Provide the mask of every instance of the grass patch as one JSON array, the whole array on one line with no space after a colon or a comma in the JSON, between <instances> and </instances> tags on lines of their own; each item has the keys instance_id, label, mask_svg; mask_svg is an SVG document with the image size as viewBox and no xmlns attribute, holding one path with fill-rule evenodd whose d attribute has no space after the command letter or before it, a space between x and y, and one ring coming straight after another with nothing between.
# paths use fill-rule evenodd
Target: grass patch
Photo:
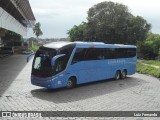
<instances>
[{"instance_id":1,"label":"grass patch","mask_svg":"<svg viewBox=\"0 0 160 120\"><path fill-rule=\"evenodd\" d=\"M29 50L33 50L35 53L39 48L41 46L33 45L33 47L29 48Z\"/></svg>"},{"instance_id":2,"label":"grass patch","mask_svg":"<svg viewBox=\"0 0 160 120\"><path fill-rule=\"evenodd\" d=\"M139 62L151 65L160 66L160 61L156 60L158 61L154 60L139 60Z\"/></svg>"},{"instance_id":3,"label":"grass patch","mask_svg":"<svg viewBox=\"0 0 160 120\"><path fill-rule=\"evenodd\" d=\"M146 74L149 74L154 76L158 78L160 78L160 69L158 68L153 67L148 65L145 65L141 63L142 61L138 61L137 64L137 69L136 67L137 71L138 72ZM149 64L152 65L157 65L157 63L155 64ZM145 64L147 64L146 62ZM144 63L145 62L143 62L143 63ZM149 63L150 63L150 62L149 61Z\"/></svg>"}]
</instances>

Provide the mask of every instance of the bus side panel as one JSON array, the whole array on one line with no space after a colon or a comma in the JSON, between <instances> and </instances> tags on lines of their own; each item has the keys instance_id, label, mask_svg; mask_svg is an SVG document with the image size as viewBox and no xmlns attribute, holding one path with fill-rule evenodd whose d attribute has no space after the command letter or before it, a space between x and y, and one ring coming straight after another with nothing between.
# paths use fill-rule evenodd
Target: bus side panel
<instances>
[{"instance_id":1,"label":"bus side panel","mask_svg":"<svg viewBox=\"0 0 160 120\"><path fill-rule=\"evenodd\" d=\"M69 72L70 70L72 74L73 73L76 74L77 80L77 84L86 83L90 81L91 79L91 75L89 67L90 69L90 65L88 64L89 62L86 63L85 61L82 61L75 63L71 65L70 66Z\"/></svg>"},{"instance_id":2,"label":"bus side panel","mask_svg":"<svg viewBox=\"0 0 160 120\"><path fill-rule=\"evenodd\" d=\"M113 76L113 71L112 72L111 69L113 70L112 68L112 66L108 66L108 64L107 60L94 60L92 61L82 61L74 64L70 66L70 71L74 72L75 75L76 73L77 79L77 84L85 83L95 81L102 80L110 78L114 77Z\"/></svg>"},{"instance_id":3,"label":"bus side panel","mask_svg":"<svg viewBox=\"0 0 160 120\"><path fill-rule=\"evenodd\" d=\"M130 75L135 74L136 70L136 66L137 58L135 57L133 58L127 58L127 75Z\"/></svg>"},{"instance_id":4,"label":"bus side panel","mask_svg":"<svg viewBox=\"0 0 160 120\"><path fill-rule=\"evenodd\" d=\"M104 80L105 79L109 77L108 74L109 70L110 72L110 67L108 65L107 60L94 60L90 62L90 72L91 80L90 81Z\"/></svg>"},{"instance_id":5,"label":"bus side panel","mask_svg":"<svg viewBox=\"0 0 160 120\"><path fill-rule=\"evenodd\" d=\"M127 63L125 59L123 58L119 58L121 59L108 59L108 67L110 68L108 72L108 78L114 78L117 70L120 70L121 72L125 69L127 69Z\"/></svg>"},{"instance_id":6,"label":"bus side panel","mask_svg":"<svg viewBox=\"0 0 160 120\"><path fill-rule=\"evenodd\" d=\"M82 61L74 64L70 66L70 71L73 71L70 73L75 73L77 77L77 84L85 83L95 81L102 80L110 78L114 78L113 77L115 73L114 72L114 65L108 65L108 64L107 60L95 60L91 61Z\"/></svg>"}]
</instances>

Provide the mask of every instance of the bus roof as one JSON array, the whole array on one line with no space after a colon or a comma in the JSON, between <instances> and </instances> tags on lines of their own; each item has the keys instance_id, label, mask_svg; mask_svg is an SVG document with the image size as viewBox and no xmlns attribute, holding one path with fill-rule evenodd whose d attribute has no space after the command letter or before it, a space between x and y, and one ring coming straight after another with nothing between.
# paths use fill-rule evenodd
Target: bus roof
<instances>
[{"instance_id":1,"label":"bus roof","mask_svg":"<svg viewBox=\"0 0 160 120\"><path fill-rule=\"evenodd\" d=\"M117 44L106 44L102 42L54 42L50 43L43 45L44 47L58 49L69 45L73 45L78 48L136 48L136 46L132 45Z\"/></svg>"}]
</instances>

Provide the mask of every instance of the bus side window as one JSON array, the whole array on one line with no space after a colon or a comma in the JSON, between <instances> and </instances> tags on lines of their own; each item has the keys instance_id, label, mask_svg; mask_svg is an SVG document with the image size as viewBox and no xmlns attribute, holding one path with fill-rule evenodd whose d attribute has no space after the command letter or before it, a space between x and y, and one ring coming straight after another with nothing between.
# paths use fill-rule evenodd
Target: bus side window
<instances>
[{"instance_id":1,"label":"bus side window","mask_svg":"<svg viewBox=\"0 0 160 120\"><path fill-rule=\"evenodd\" d=\"M86 48L85 50L84 59L85 61L94 60L95 60L95 57L96 53L94 48Z\"/></svg>"},{"instance_id":2,"label":"bus side window","mask_svg":"<svg viewBox=\"0 0 160 120\"><path fill-rule=\"evenodd\" d=\"M72 61L72 64L74 64L80 61L83 61L84 59L84 53L85 55L84 51L85 53L85 49L81 48L77 48Z\"/></svg>"},{"instance_id":3,"label":"bus side window","mask_svg":"<svg viewBox=\"0 0 160 120\"><path fill-rule=\"evenodd\" d=\"M66 68L66 64L67 64L65 60L65 56L61 57L57 59L56 70L57 74L58 73L62 71Z\"/></svg>"},{"instance_id":4,"label":"bus side window","mask_svg":"<svg viewBox=\"0 0 160 120\"><path fill-rule=\"evenodd\" d=\"M97 60L101 60L105 59L105 51L104 50L106 49L102 48L98 48L96 51L97 56Z\"/></svg>"},{"instance_id":5,"label":"bus side window","mask_svg":"<svg viewBox=\"0 0 160 120\"><path fill-rule=\"evenodd\" d=\"M127 53L127 57L135 57L136 55L136 49L134 48L128 48Z\"/></svg>"}]
</instances>

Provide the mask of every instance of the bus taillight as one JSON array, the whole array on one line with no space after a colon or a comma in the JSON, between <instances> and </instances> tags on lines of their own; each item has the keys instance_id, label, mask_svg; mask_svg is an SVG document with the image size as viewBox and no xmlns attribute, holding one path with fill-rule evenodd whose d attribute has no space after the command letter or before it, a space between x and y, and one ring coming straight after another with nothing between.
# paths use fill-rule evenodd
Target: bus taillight
<instances>
[{"instance_id":1,"label":"bus taillight","mask_svg":"<svg viewBox=\"0 0 160 120\"><path fill-rule=\"evenodd\" d=\"M95 46L91 46L88 48L95 48Z\"/></svg>"}]
</instances>

